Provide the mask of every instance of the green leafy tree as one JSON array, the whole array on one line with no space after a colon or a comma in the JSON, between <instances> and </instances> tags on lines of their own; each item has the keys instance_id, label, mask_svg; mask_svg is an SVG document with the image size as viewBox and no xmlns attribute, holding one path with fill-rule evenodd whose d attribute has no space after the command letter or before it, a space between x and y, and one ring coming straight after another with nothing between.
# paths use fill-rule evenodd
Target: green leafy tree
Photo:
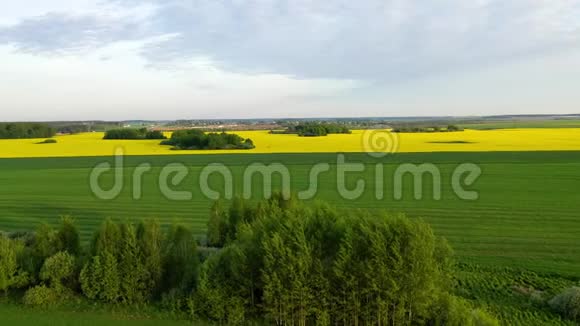
<instances>
[{"instance_id":1,"label":"green leafy tree","mask_svg":"<svg viewBox=\"0 0 580 326\"><path fill-rule=\"evenodd\" d=\"M80 236L77 228L74 223L74 219L68 216L66 216L61 219L60 227L57 233L58 240L60 243L60 250L66 251L74 256L79 255L81 250L80 240Z\"/></svg>"},{"instance_id":2,"label":"green leafy tree","mask_svg":"<svg viewBox=\"0 0 580 326\"><path fill-rule=\"evenodd\" d=\"M59 237L58 232L51 227L47 224L41 224L37 229L35 233L34 240L32 247L31 254L33 258L33 272L35 276L37 276L44 262L47 258L52 256L61 250L61 245Z\"/></svg>"},{"instance_id":3,"label":"green leafy tree","mask_svg":"<svg viewBox=\"0 0 580 326\"><path fill-rule=\"evenodd\" d=\"M100 294L100 298L104 301L113 303L118 301L121 296L121 278L119 274L119 269L117 259L111 252L105 251L102 256L102 270L100 274L102 275L102 279L100 281L101 285Z\"/></svg>"},{"instance_id":4,"label":"green leafy tree","mask_svg":"<svg viewBox=\"0 0 580 326\"><path fill-rule=\"evenodd\" d=\"M144 282L147 290L147 298L150 299L160 292L160 289L164 271L163 266L163 250L164 236L159 223L152 221L145 222L141 222L137 228L137 238L139 249L141 254L142 266L146 274Z\"/></svg>"},{"instance_id":5,"label":"green leafy tree","mask_svg":"<svg viewBox=\"0 0 580 326\"><path fill-rule=\"evenodd\" d=\"M229 134L224 132L220 133L206 133L198 129L191 129L187 130L178 130L172 133L171 138L161 143L163 145L170 145L177 150L207 150L230 149L251 149L255 147L251 139L245 139L235 134Z\"/></svg>"},{"instance_id":6,"label":"green leafy tree","mask_svg":"<svg viewBox=\"0 0 580 326\"><path fill-rule=\"evenodd\" d=\"M22 244L0 235L0 291L3 291L6 296L9 289L23 287L28 283L28 274L19 267L18 262L18 254L23 248Z\"/></svg>"},{"instance_id":7,"label":"green leafy tree","mask_svg":"<svg viewBox=\"0 0 580 326\"><path fill-rule=\"evenodd\" d=\"M80 273L79 278L80 283L82 291L88 299L99 299L100 294L102 287L101 283L103 279L103 270L100 256L93 256L87 264L85 264Z\"/></svg>"},{"instance_id":8,"label":"green leafy tree","mask_svg":"<svg viewBox=\"0 0 580 326\"><path fill-rule=\"evenodd\" d=\"M91 247L91 257L83 268L79 277L83 293L90 298L97 298L102 301L114 303L119 301L122 297L122 278L121 274L122 268L120 261L122 261L123 250L126 246L123 237L123 233L119 224L115 223L108 218L95 233Z\"/></svg>"},{"instance_id":9,"label":"green leafy tree","mask_svg":"<svg viewBox=\"0 0 580 326\"><path fill-rule=\"evenodd\" d=\"M66 285L72 283L75 271L75 257L65 251L64 252L60 252L48 258L45 262L40 272L40 278L49 283L50 287L54 289L58 292L63 292L67 288Z\"/></svg>"},{"instance_id":10,"label":"green leafy tree","mask_svg":"<svg viewBox=\"0 0 580 326\"><path fill-rule=\"evenodd\" d=\"M217 201L213 205L211 209L208 223L207 240L209 246L216 247L222 247L225 245L227 234L227 218L226 214L221 205L221 202Z\"/></svg>"},{"instance_id":11,"label":"green leafy tree","mask_svg":"<svg viewBox=\"0 0 580 326\"><path fill-rule=\"evenodd\" d=\"M120 279L120 297L123 302L128 304L143 303L149 297L148 290L148 278L149 276L144 263L143 255L137 239L137 234L133 225L125 223L121 225L122 245L118 262L118 267Z\"/></svg>"},{"instance_id":12,"label":"green leafy tree","mask_svg":"<svg viewBox=\"0 0 580 326\"><path fill-rule=\"evenodd\" d=\"M195 288L198 273L199 261L197 250L197 246L193 234L189 228L181 225L173 226L169 233L164 253L164 275L163 288L166 290L177 289L186 293Z\"/></svg>"},{"instance_id":13,"label":"green leafy tree","mask_svg":"<svg viewBox=\"0 0 580 326\"><path fill-rule=\"evenodd\" d=\"M37 123L0 123L0 139L11 139L34 138L49 138L55 136L55 130L51 127L45 124Z\"/></svg>"},{"instance_id":14,"label":"green leafy tree","mask_svg":"<svg viewBox=\"0 0 580 326\"><path fill-rule=\"evenodd\" d=\"M118 257L119 253L122 243L122 236L120 226L116 223L111 220L112 219L107 219L100 227L94 235L92 243L91 248L92 255L100 255L106 252L111 253L114 257Z\"/></svg>"}]
</instances>

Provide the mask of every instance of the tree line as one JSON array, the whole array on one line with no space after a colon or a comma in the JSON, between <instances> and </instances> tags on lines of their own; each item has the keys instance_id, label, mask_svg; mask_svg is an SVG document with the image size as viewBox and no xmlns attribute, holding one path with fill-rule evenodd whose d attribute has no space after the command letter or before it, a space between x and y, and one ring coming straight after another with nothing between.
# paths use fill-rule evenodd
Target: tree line
<instances>
[{"instance_id":1,"label":"tree line","mask_svg":"<svg viewBox=\"0 0 580 326\"><path fill-rule=\"evenodd\" d=\"M52 138L55 134L55 130L51 127L45 124L37 123L0 123L0 139L13 139L36 138Z\"/></svg>"},{"instance_id":2,"label":"tree line","mask_svg":"<svg viewBox=\"0 0 580 326\"><path fill-rule=\"evenodd\" d=\"M316 122L307 122L294 125L289 125L286 130L280 132L278 131L270 131L274 134L278 133L289 134L297 134L302 137L311 137L326 136L329 134L350 134L351 132L349 128L345 125L336 123Z\"/></svg>"},{"instance_id":3,"label":"tree line","mask_svg":"<svg viewBox=\"0 0 580 326\"><path fill-rule=\"evenodd\" d=\"M256 147L251 139L246 139L236 134L221 132L223 133L206 133L198 129L191 129L187 130L178 130L173 133L170 139L164 141L160 144L173 146L173 149L178 150L210 150L233 149L252 149Z\"/></svg>"},{"instance_id":4,"label":"tree line","mask_svg":"<svg viewBox=\"0 0 580 326\"><path fill-rule=\"evenodd\" d=\"M453 132L464 131L464 129L458 126L454 125L449 125L445 127L435 126L426 127L418 126L401 126L393 128L393 132L398 133L423 133L446 132Z\"/></svg>"},{"instance_id":5,"label":"tree line","mask_svg":"<svg viewBox=\"0 0 580 326\"><path fill-rule=\"evenodd\" d=\"M151 139L164 139L168 138L160 131L156 130L149 130L146 128L119 128L117 129L111 129L106 131L103 139L110 140L116 139L119 140L128 140Z\"/></svg>"},{"instance_id":6,"label":"tree line","mask_svg":"<svg viewBox=\"0 0 580 326\"><path fill-rule=\"evenodd\" d=\"M108 305L126 305L138 310L142 307L152 305L188 318L230 325L261 323L287 325L496 325L494 318L453 295L453 262L451 250L445 240L436 236L427 224L397 215L377 214L362 210L339 211L325 204L309 206L275 195L271 198L254 204L237 198L227 207L218 202L211 209L206 243L197 241L191 229L180 224L164 229L156 221L143 221L137 224L107 220L95 231L90 242L82 246L78 230L70 218L64 218L57 230L43 224L35 233L17 233L0 236L0 291L21 294L23 304L35 306L54 306L75 298Z\"/></svg>"}]
</instances>

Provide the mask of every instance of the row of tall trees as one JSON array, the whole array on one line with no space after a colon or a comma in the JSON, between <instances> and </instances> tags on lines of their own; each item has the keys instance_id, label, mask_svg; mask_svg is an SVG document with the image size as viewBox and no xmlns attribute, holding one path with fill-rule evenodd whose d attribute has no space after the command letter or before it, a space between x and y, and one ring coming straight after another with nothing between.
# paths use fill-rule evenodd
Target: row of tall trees
<instances>
[{"instance_id":1,"label":"row of tall trees","mask_svg":"<svg viewBox=\"0 0 580 326\"><path fill-rule=\"evenodd\" d=\"M458 126L454 125L449 125L445 127L437 126L431 126L427 127L423 126L400 126L393 128L393 132L400 133L422 133L445 132L451 132L464 131L464 129Z\"/></svg>"},{"instance_id":2,"label":"row of tall trees","mask_svg":"<svg viewBox=\"0 0 580 326\"><path fill-rule=\"evenodd\" d=\"M109 140L116 139L134 140L145 139L164 139L168 138L160 131L156 130L149 130L146 128L134 129L136 128L121 128L117 129L111 129L106 131L103 139Z\"/></svg>"},{"instance_id":3,"label":"row of tall trees","mask_svg":"<svg viewBox=\"0 0 580 326\"><path fill-rule=\"evenodd\" d=\"M285 133L297 134L304 137L310 137L325 136L329 134L350 134L351 132L347 126L343 124L322 122L307 122L294 125L289 125Z\"/></svg>"},{"instance_id":4,"label":"row of tall trees","mask_svg":"<svg viewBox=\"0 0 580 326\"><path fill-rule=\"evenodd\" d=\"M198 129L191 129L187 130L180 130L173 132L171 138L162 142L162 145L170 145L177 150L205 150L228 149L251 149L255 147L253 141L250 139L245 139L238 135L224 132L220 133L206 133Z\"/></svg>"},{"instance_id":5,"label":"row of tall trees","mask_svg":"<svg viewBox=\"0 0 580 326\"><path fill-rule=\"evenodd\" d=\"M42 225L34 234L22 233L0 236L0 291L24 291L23 302L30 305L53 305L75 298L107 304L126 305L137 309L146 305L156 305L191 318L229 325L239 325L257 322L280 325L492 325L496 322L484 313L478 313L465 302L451 294L453 265L450 247L424 223L407 219L403 216L376 215L366 211L338 211L324 204L309 206L275 195L271 199L254 204L236 198L228 208L216 203L212 209L208 227L207 241L216 248L199 248L192 231L183 225L163 229L157 222L121 223L108 220L103 223L86 246L81 245L78 231L71 219L64 219L58 230Z\"/></svg>"},{"instance_id":6,"label":"row of tall trees","mask_svg":"<svg viewBox=\"0 0 580 326\"><path fill-rule=\"evenodd\" d=\"M468 325L478 322L482 325L493 325L496 321L484 314L478 315L462 300L451 295L453 266L451 250L444 239L436 237L429 226L423 222L410 220L401 215L373 214L367 211L338 211L326 205L305 206L294 200L286 200L276 194L272 199L253 205L237 198L226 210L217 204L212 208L207 237L210 244L223 247L218 253L210 257L202 267L201 282L214 291L228 294L224 319L237 318L239 311L245 311L244 316L260 316L277 325L403 325L421 324L442 325Z\"/></svg>"},{"instance_id":7,"label":"row of tall trees","mask_svg":"<svg viewBox=\"0 0 580 326\"><path fill-rule=\"evenodd\" d=\"M49 138L55 136L55 130L51 127L45 124L37 123L0 123L0 139L12 139L35 138Z\"/></svg>"},{"instance_id":8,"label":"row of tall trees","mask_svg":"<svg viewBox=\"0 0 580 326\"><path fill-rule=\"evenodd\" d=\"M198 279L199 259L196 241L192 232L189 228L179 225L163 230L159 224L153 221L140 222L136 225L129 223L106 220L94 234L92 239L86 247L82 246L78 230L70 218L64 218L59 228L55 230L47 225L40 226L34 233L17 233L0 235L0 290L6 293L10 290L24 290L23 302L30 305L49 306L63 302L73 297L84 297L85 299L110 304L123 304L135 306L162 301L168 294L172 299L179 296L188 297L196 287Z\"/></svg>"}]
</instances>

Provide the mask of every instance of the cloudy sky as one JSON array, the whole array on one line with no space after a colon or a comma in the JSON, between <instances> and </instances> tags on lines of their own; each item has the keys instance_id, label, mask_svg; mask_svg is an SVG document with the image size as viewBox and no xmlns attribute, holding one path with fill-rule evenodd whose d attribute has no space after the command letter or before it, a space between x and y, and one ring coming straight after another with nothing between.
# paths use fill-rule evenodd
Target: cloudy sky
<instances>
[{"instance_id":1,"label":"cloudy sky","mask_svg":"<svg viewBox=\"0 0 580 326\"><path fill-rule=\"evenodd\" d=\"M225 118L363 116L411 116L476 115L531 113L580 113L580 0L325 0L50 0L1 1L0 8L0 120L43 120Z\"/></svg>"}]
</instances>

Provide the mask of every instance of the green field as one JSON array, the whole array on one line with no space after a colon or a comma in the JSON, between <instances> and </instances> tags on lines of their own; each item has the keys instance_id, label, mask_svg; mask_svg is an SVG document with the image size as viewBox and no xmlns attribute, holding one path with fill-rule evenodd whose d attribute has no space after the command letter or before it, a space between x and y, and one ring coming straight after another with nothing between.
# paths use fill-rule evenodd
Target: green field
<instances>
[{"instance_id":1,"label":"green field","mask_svg":"<svg viewBox=\"0 0 580 326\"><path fill-rule=\"evenodd\" d=\"M471 122L458 125L463 128L480 130L503 129L528 128L580 128L580 119L554 119L544 120L540 119L528 120L498 120L497 121L491 120L479 122Z\"/></svg>"},{"instance_id":2,"label":"green field","mask_svg":"<svg viewBox=\"0 0 580 326\"><path fill-rule=\"evenodd\" d=\"M125 156L124 173L124 188L119 197L113 200L101 200L93 195L89 186L89 175L94 166L102 162L113 162L113 157L0 159L0 231L31 230L43 222L57 224L61 215L75 216L84 240L107 217L133 220L154 218L166 225L176 222L185 223L193 228L201 239L204 235L211 201L200 192L199 174L208 163L223 163L231 169L234 177L235 192L241 195L244 170L252 163L283 163L290 169L292 192L308 189L310 170L314 164L327 162L332 166L329 172L321 174L316 199L327 201L338 207L373 208L405 213L414 218L421 218L430 223L438 234L447 238L455 250L460 266L457 276L459 295L489 310L507 324L571 325L532 299L526 292L531 288L547 299L578 282L580 275L580 198L580 152L487 152L483 153L420 153L398 154L379 159L363 154L346 154L346 162L364 163L365 171L348 173L347 186L352 189L359 178L367 183L363 195L355 200L342 199L337 190L336 154L264 154L169 156ZM0 323L48 325L78 324L89 325L128 323L108 313L76 313L66 309L64 314L57 312L32 312L20 307L0 305ZM414 200L411 177L404 180L404 196L402 200L393 199L393 172L402 163L433 163L442 173L442 200L432 199L432 183L430 178L424 178L424 199ZM172 189L193 191L193 199L181 201L167 200L159 189L159 173L167 163L182 163L191 171L184 181ZM477 163L483 171L476 183L468 189L479 191L479 199L474 201L460 200L451 189L451 174L458 165L466 162ZM132 200L132 176L136 166L143 163L152 164L152 170L143 176L143 197L139 200ZM375 199L375 168L378 163L384 165L384 200ZM215 174L209 181L215 190L223 189L224 181ZM260 190L261 177L253 179L256 199L264 194ZM104 174L104 185L112 183L113 174ZM281 179L274 177L271 187L278 190ZM155 322L146 318L138 322L133 319L130 323Z\"/></svg>"},{"instance_id":3,"label":"green field","mask_svg":"<svg viewBox=\"0 0 580 326\"><path fill-rule=\"evenodd\" d=\"M192 323L184 321L172 321L172 320L143 317L132 317L126 314L109 312L104 311L100 312L75 311L74 309L56 309L42 310L23 307L8 303L4 304L0 303L0 324L3 325L63 326L70 325L93 326L108 326L157 325L161 324L170 326L185 325L192 325Z\"/></svg>"},{"instance_id":4,"label":"green field","mask_svg":"<svg viewBox=\"0 0 580 326\"><path fill-rule=\"evenodd\" d=\"M316 199L326 200L339 207L352 207L384 209L405 213L412 217L421 217L430 223L438 234L448 238L461 261L481 264L520 267L535 271L580 277L580 192L580 152L512 152L506 153L435 153L399 154L382 159L385 166L385 199L375 199L374 168L380 161L363 154L347 154L347 162L365 162L366 172L350 173L347 182L352 188L357 179L362 178L366 183L366 190L362 197L356 200L341 199L336 189L336 169L321 175ZM57 223L61 215L75 216L85 238L106 217L129 219L155 218L164 223L181 222L192 226L201 237L205 230L210 201L200 193L198 177L202 168L209 163L222 162L232 169L237 192L241 193L242 173L248 165L255 162L283 162L289 167L292 178L292 190L296 192L308 188L308 176L312 165L321 162L336 163L336 154L271 154L267 155L215 155L172 157L127 157L125 164L125 186L121 195L115 200L107 201L98 199L91 193L88 183L91 168L98 163L113 158L72 158L6 159L0 160L0 230L30 230L42 222ZM424 200L413 200L411 178L406 179L404 199L399 201L392 199L392 180L394 167L409 162L415 163L426 162L433 163L441 170L443 183L442 200L432 200L430 181L426 178ZM170 201L163 196L158 187L158 174L163 165L178 161L189 167L191 174L175 189L194 190L193 199L185 201ZM480 197L478 201L464 201L457 198L451 189L451 172L461 162L474 162L481 166L483 174L472 188L479 191ZM144 162L152 164L154 170L144 175L144 191L142 200L132 200L131 176L135 166ZM221 178L214 175L210 181L217 190L222 186ZM274 189L281 182L274 178ZM261 181L258 176L253 182L257 185ZM106 179L112 180L112 175L106 175Z\"/></svg>"}]
</instances>

